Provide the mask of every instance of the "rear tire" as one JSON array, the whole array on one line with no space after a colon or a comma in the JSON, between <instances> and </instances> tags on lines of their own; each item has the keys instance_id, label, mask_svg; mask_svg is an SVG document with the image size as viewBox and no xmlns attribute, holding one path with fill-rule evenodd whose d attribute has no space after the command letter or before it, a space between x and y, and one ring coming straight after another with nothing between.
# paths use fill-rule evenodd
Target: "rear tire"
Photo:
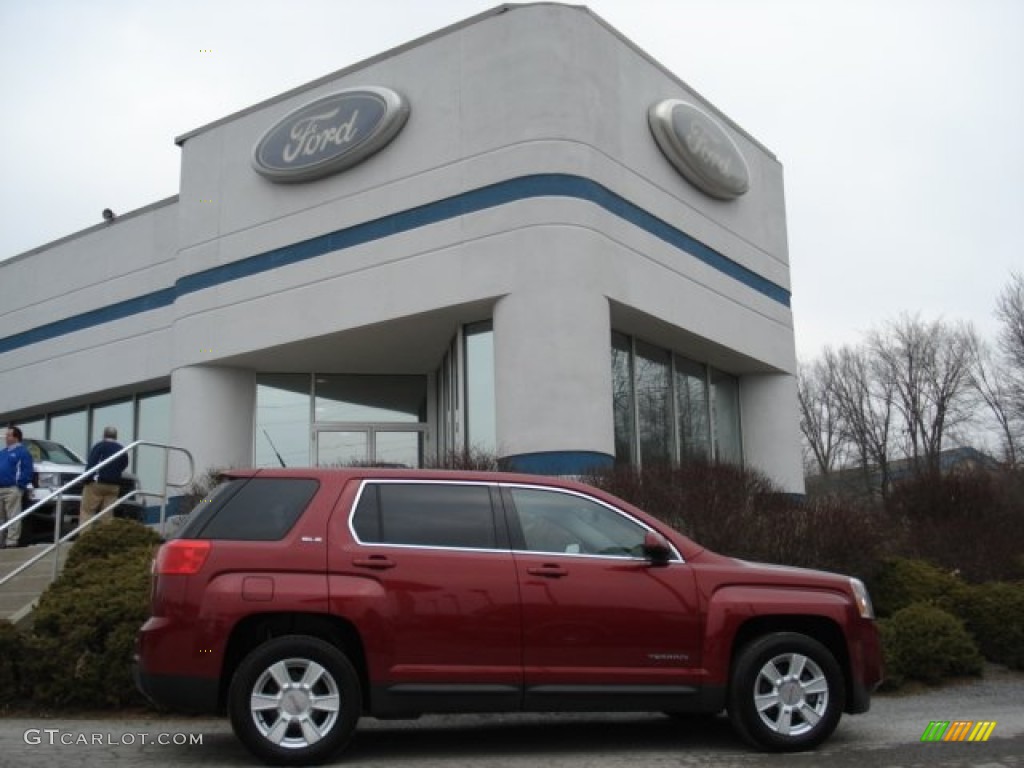
<instances>
[{"instance_id":1,"label":"rear tire","mask_svg":"<svg viewBox=\"0 0 1024 768\"><path fill-rule=\"evenodd\" d=\"M314 637L294 635L275 638L259 646L243 659L232 678L228 695L228 712L236 736L256 756L272 765L308 765L323 762L348 744L361 713L362 694L358 675L346 656L333 645Z\"/></svg>"},{"instance_id":2,"label":"rear tire","mask_svg":"<svg viewBox=\"0 0 1024 768\"><path fill-rule=\"evenodd\" d=\"M826 739L836 728L845 705L845 686L842 671L832 654L824 645L805 635L794 633L774 633L755 640L741 650L736 660L730 685L728 710L731 722L739 735L757 748L767 751L799 751L813 749Z\"/></svg>"}]
</instances>

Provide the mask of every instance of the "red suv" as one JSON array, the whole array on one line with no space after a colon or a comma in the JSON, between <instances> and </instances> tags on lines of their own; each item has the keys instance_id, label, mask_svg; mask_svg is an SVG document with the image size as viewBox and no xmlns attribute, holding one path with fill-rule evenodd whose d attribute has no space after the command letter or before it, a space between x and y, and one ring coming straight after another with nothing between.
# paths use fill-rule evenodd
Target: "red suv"
<instances>
[{"instance_id":1,"label":"red suv","mask_svg":"<svg viewBox=\"0 0 1024 768\"><path fill-rule=\"evenodd\" d=\"M864 713L881 678L880 644L868 594L859 580L833 574L748 563L712 553L617 497L580 483L545 477L492 473L363 469L230 471L174 538L161 546L153 566L152 615L139 631L135 672L140 689L160 706L189 712L228 712L236 734L253 753L274 764L304 764L326 760L348 742L361 715L392 718L432 713L538 711L654 711L670 713L728 713L739 735L762 750L813 749L835 729L842 712Z\"/></svg>"}]
</instances>

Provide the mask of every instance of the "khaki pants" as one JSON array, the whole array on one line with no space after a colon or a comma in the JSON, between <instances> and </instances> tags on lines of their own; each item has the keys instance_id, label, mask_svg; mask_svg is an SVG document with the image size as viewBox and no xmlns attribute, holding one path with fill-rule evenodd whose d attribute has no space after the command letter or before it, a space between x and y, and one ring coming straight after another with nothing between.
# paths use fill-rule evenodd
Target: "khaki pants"
<instances>
[{"instance_id":1,"label":"khaki pants","mask_svg":"<svg viewBox=\"0 0 1024 768\"><path fill-rule=\"evenodd\" d=\"M80 529L90 519L101 510L114 503L120 497L120 487L116 484L96 482L85 484L83 492L78 524ZM105 517L105 521L109 521L111 513Z\"/></svg>"},{"instance_id":2,"label":"khaki pants","mask_svg":"<svg viewBox=\"0 0 1024 768\"><path fill-rule=\"evenodd\" d=\"M17 516L22 510L22 498L23 490L19 487L0 488L0 525ZM22 521L18 521L0 534L0 543L6 535L6 547L16 547L21 534Z\"/></svg>"}]
</instances>

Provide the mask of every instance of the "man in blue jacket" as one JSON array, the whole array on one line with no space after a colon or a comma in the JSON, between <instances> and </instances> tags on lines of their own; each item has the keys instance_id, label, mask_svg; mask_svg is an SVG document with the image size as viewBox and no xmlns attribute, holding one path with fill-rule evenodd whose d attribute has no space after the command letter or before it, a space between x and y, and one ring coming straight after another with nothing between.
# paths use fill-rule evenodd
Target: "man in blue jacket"
<instances>
[{"instance_id":1,"label":"man in blue jacket","mask_svg":"<svg viewBox=\"0 0 1024 768\"><path fill-rule=\"evenodd\" d=\"M6 430L6 447L0 454L0 525L20 514L22 510L22 496L31 483L33 474L33 461L31 455L22 443L22 432L20 428L12 426ZM21 532L20 519L0 534L0 547L17 547Z\"/></svg>"},{"instance_id":2,"label":"man in blue jacket","mask_svg":"<svg viewBox=\"0 0 1024 768\"><path fill-rule=\"evenodd\" d=\"M128 455L124 454L88 476L82 496L79 518L80 529L94 514L114 503L120 497L120 482L122 474L128 465ZM103 440L94 445L89 454L86 470L90 470L124 448L117 440L117 431L115 427L108 426L104 428Z\"/></svg>"}]
</instances>

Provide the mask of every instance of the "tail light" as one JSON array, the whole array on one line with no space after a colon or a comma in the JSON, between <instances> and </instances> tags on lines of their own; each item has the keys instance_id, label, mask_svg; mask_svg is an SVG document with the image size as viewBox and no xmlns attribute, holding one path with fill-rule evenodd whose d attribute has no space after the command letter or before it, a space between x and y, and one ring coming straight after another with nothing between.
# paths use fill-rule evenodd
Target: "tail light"
<instances>
[{"instance_id":1,"label":"tail light","mask_svg":"<svg viewBox=\"0 0 1024 768\"><path fill-rule=\"evenodd\" d=\"M211 542L207 540L197 540L179 539L165 543L158 551L153 567L153 573L157 575L192 575L198 572L204 564L211 548Z\"/></svg>"}]
</instances>

